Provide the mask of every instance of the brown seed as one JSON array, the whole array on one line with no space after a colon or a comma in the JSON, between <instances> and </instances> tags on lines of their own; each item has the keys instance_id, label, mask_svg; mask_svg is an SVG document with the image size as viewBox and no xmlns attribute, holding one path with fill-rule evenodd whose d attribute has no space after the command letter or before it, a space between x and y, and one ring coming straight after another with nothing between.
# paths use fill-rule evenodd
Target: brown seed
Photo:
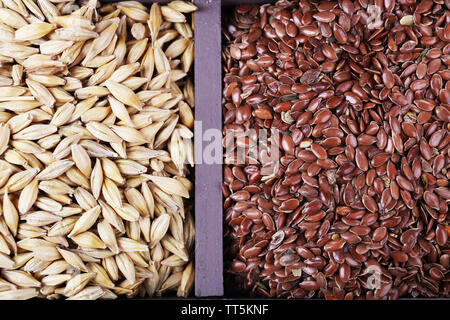
<instances>
[{"instance_id":1,"label":"brown seed","mask_svg":"<svg viewBox=\"0 0 450 320\"><path fill-rule=\"evenodd\" d=\"M363 171L367 171L368 169L368 161L366 155L362 152L360 148L357 148L356 151L355 157L356 163L359 169L360 169Z\"/></svg>"},{"instance_id":2,"label":"brown seed","mask_svg":"<svg viewBox=\"0 0 450 320\"><path fill-rule=\"evenodd\" d=\"M441 209L440 208L439 203L439 199L437 195L430 191L425 191L423 195L423 198L426 203L431 207L437 210Z\"/></svg>"},{"instance_id":3,"label":"brown seed","mask_svg":"<svg viewBox=\"0 0 450 320\"><path fill-rule=\"evenodd\" d=\"M362 201L367 210L371 211L372 212L376 212L378 208L376 203L374 199L370 196L366 194L364 195L363 196Z\"/></svg>"},{"instance_id":4,"label":"brown seed","mask_svg":"<svg viewBox=\"0 0 450 320\"><path fill-rule=\"evenodd\" d=\"M384 227L379 227L373 232L373 236L372 237L374 242L378 242L385 238L387 234L387 229Z\"/></svg>"},{"instance_id":5,"label":"brown seed","mask_svg":"<svg viewBox=\"0 0 450 320\"><path fill-rule=\"evenodd\" d=\"M432 151L429 144L422 138L420 142L420 149L421 153L426 160L430 160L432 156Z\"/></svg>"},{"instance_id":6,"label":"brown seed","mask_svg":"<svg viewBox=\"0 0 450 320\"><path fill-rule=\"evenodd\" d=\"M388 69L384 69L382 75L383 81L385 85L388 89L391 89L394 85L394 78L392 72Z\"/></svg>"},{"instance_id":7,"label":"brown seed","mask_svg":"<svg viewBox=\"0 0 450 320\"><path fill-rule=\"evenodd\" d=\"M231 264L231 270L234 272L242 272L244 271L246 267L245 263L242 262L237 260L234 260Z\"/></svg>"},{"instance_id":8,"label":"brown seed","mask_svg":"<svg viewBox=\"0 0 450 320\"><path fill-rule=\"evenodd\" d=\"M406 262L408 259L408 255L405 253L401 251L393 251L392 253L391 251L391 256L394 260L395 261L399 263Z\"/></svg>"},{"instance_id":9,"label":"brown seed","mask_svg":"<svg viewBox=\"0 0 450 320\"><path fill-rule=\"evenodd\" d=\"M323 12L319 12L313 15L313 16L316 20L320 22L324 22L328 23L333 21L335 18L335 14L331 12L325 11Z\"/></svg>"},{"instance_id":10,"label":"brown seed","mask_svg":"<svg viewBox=\"0 0 450 320\"><path fill-rule=\"evenodd\" d=\"M319 159L323 160L327 158L327 153L325 149L321 146L318 144L314 143L312 144L311 145L311 149L315 156Z\"/></svg>"},{"instance_id":11,"label":"brown seed","mask_svg":"<svg viewBox=\"0 0 450 320\"><path fill-rule=\"evenodd\" d=\"M294 152L294 143L291 136L287 135L283 135L281 142L281 145L284 150L286 153L287 154L293 154Z\"/></svg>"},{"instance_id":12,"label":"brown seed","mask_svg":"<svg viewBox=\"0 0 450 320\"><path fill-rule=\"evenodd\" d=\"M299 204L299 200L297 199L288 199L290 200L283 201L280 207L279 206L279 210L286 212L290 212L297 208Z\"/></svg>"},{"instance_id":13,"label":"brown seed","mask_svg":"<svg viewBox=\"0 0 450 320\"><path fill-rule=\"evenodd\" d=\"M441 246L445 246L448 240L448 235L446 229L443 225L439 224L436 229L436 242Z\"/></svg>"},{"instance_id":14,"label":"brown seed","mask_svg":"<svg viewBox=\"0 0 450 320\"><path fill-rule=\"evenodd\" d=\"M308 215L309 214L313 214L318 212L322 207L322 202L318 199L314 199L305 206L303 210L303 213Z\"/></svg>"},{"instance_id":15,"label":"brown seed","mask_svg":"<svg viewBox=\"0 0 450 320\"><path fill-rule=\"evenodd\" d=\"M399 174L396 178L396 182L398 183L399 187L405 190L410 191L414 191L413 185L404 177L400 175Z\"/></svg>"},{"instance_id":16,"label":"brown seed","mask_svg":"<svg viewBox=\"0 0 450 320\"><path fill-rule=\"evenodd\" d=\"M337 239L339 240L332 240L325 244L324 249L329 252L334 251L336 251L342 249L346 242L346 241L342 239Z\"/></svg>"}]
</instances>

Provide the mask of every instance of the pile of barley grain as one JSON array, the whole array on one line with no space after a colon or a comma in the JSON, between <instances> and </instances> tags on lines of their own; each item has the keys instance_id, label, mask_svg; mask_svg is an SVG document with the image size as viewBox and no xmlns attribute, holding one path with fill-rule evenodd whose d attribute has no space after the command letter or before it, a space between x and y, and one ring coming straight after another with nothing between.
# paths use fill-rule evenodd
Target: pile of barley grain
<instances>
[{"instance_id":1,"label":"pile of barley grain","mask_svg":"<svg viewBox=\"0 0 450 320\"><path fill-rule=\"evenodd\" d=\"M225 285L232 293L282 298L367 299L429 298L450 297L450 187L450 1L354 0L320 1L280 0L263 6L243 4L235 8L223 29L224 49L223 131L225 136L223 193L224 197L225 245Z\"/></svg>"},{"instance_id":2,"label":"pile of barley grain","mask_svg":"<svg viewBox=\"0 0 450 320\"><path fill-rule=\"evenodd\" d=\"M0 299L24 299L38 296L48 298L90 299L159 295L175 289L178 296L187 296L193 286L194 274L192 255L194 239L194 226L189 204L185 202L192 188L188 166L193 166L193 84L187 75L193 62L193 31L186 17L197 8L189 2L176 1L164 6L153 4L150 10L135 0L99 6L97 0L91 0L81 7L74 1L24 0L1 0L0 14L0 228Z\"/></svg>"}]
</instances>

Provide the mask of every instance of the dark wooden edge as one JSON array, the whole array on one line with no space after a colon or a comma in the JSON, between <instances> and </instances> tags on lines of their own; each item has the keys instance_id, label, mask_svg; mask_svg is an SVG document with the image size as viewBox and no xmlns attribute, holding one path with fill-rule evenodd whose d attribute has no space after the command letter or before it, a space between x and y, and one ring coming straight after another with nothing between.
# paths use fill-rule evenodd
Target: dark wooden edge
<instances>
[{"instance_id":1,"label":"dark wooden edge","mask_svg":"<svg viewBox=\"0 0 450 320\"><path fill-rule=\"evenodd\" d=\"M222 226L223 210L221 186L222 180L222 163L211 164L201 163L203 151L208 142L202 140L203 133L208 129L222 130L222 112L221 108L222 86L221 37L221 0L194 0L199 9L194 15L195 59L194 71L195 83L195 119L201 126L196 126L194 132L195 156L196 160L195 171L195 274L195 293L196 297L217 296L223 296L223 231ZM222 153L217 158L222 160Z\"/></svg>"}]
</instances>

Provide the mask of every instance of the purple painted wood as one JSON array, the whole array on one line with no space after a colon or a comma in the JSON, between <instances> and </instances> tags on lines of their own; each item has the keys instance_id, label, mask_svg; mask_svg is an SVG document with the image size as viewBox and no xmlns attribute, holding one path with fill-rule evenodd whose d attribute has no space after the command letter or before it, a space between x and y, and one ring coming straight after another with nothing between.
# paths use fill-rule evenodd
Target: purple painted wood
<instances>
[{"instance_id":1,"label":"purple painted wood","mask_svg":"<svg viewBox=\"0 0 450 320\"><path fill-rule=\"evenodd\" d=\"M211 128L221 130L222 126L222 112L221 108L222 88L221 35L221 2L214 0L196 0L195 4L200 8L194 15L195 59L195 121L201 121L201 128L195 127L195 155L196 159L195 174L195 228L196 232L195 253L195 295L199 297L223 295L223 234L222 227L223 211L221 185L222 181L222 167L220 163L215 164L199 163L198 159L202 159L202 154L206 143L202 143L202 133ZM222 159L222 154L217 158Z\"/></svg>"}]
</instances>

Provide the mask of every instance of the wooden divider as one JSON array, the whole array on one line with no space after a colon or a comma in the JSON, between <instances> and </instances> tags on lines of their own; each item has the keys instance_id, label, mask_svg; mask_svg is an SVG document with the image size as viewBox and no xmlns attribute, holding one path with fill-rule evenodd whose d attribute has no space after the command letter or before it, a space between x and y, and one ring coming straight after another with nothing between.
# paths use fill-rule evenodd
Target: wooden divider
<instances>
[{"instance_id":1,"label":"wooden divider","mask_svg":"<svg viewBox=\"0 0 450 320\"><path fill-rule=\"evenodd\" d=\"M222 152L214 158L220 159L220 163L211 164L206 162L203 156L204 147L210 142L203 140L203 133L209 129L222 129L222 112L221 108L222 86L221 40L221 0L194 0L199 9L194 15L195 59L195 114L196 126L194 131L195 137L194 141L196 162L195 169L195 227L196 231L195 258L195 295L198 297L223 295L223 237L222 224L223 214L221 184L222 180Z\"/></svg>"}]
</instances>

